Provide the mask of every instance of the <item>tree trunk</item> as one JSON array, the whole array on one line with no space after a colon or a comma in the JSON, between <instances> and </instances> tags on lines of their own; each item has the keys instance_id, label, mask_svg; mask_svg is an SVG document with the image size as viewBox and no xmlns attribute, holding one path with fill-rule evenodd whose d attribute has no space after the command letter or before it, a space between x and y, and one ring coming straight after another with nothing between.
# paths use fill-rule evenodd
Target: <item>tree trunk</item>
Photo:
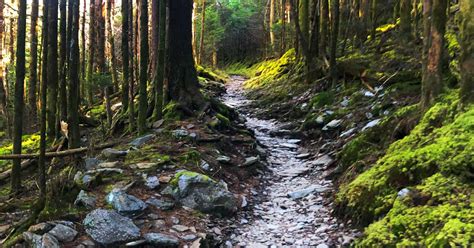
<instances>
[{"instance_id":1,"label":"tree trunk","mask_svg":"<svg viewBox=\"0 0 474 248\"><path fill-rule=\"evenodd\" d=\"M139 98L138 121L138 130L139 134L144 134L146 131L146 124L148 103L147 96L147 83L148 77L147 72L149 52L148 41L148 0L140 0L140 59Z\"/></svg>"},{"instance_id":2,"label":"tree trunk","mask_svg":"<svg viewBox=\"0 0 474 248\"><path fill-rule=\"evenodd\" d=\"M37 122L37 99L36 95L38 80L38 76L37 72L38 68L37 66L38 62L38 38L37 33L38 7L38 0L33 0L32 2L30 34L31 41L30 44L30 57L28 93L28 100L30 115L31 127L35 127Z\"/></svg>"},{"instance_id":3,"label":"tree trunk","mask_svg":"<svg viewBox=\"0 0 474 248\"><path fill-rule=\"evenodd\" d=\"M122 58L122 67L123 71L122 78L122 108L124 114L128 110L129 98L129 90L130 72L129 49L129 0L121 0L122 26L122 31L121 38L122 52L121 50Z\"/></svg>"},{"instance_id":4,"label":"tree trunk","mask_svg":"<svg viewBox=\"0 0 474 248\"><path fill-rule=\"evenodd\" d=\"M82 52L81 63L81 80L80 91L82 96L86 96L86 67L87 69L86 62L87 53L86 48L86 37L85 33L86 23L86 11L87 5L84 1L83 8L82 22L81 25L82 25L81 32L81 48Z\"/></svg>"},{"instance_id":5,"label":"tree trunk","mask_svg":"<svg viewBox=\"0 0 474 248\"><path fill-rule=\"evenodd\" d=\"M5 21L3 13L4 9L4 0L0 0L0 113L4 116L6 120L6 124L5 129L8 136L12 135L11 134L11 128L10 130L11 125L7 105L7 93L5 87L5 83L3 75L4 74L3 53L3 38L5 25Z\"/></svg>"},{"instance_id":6,"label":"tree trunk","mask_svg":"<svg viewBox=\"0 0 474 248\"><path fill-rule=\"evenodd\" d=\"M106 40L105 36L105 20L103 8L104 8L102 1L103 0L96 0L96 4L95 5L96 9L95 14L96 12L96 18L97 30L96 35L97 47L96 54L95 58L97 59L97 66L99 73L103 74L107 72L106 64L105 47Z\"/></svg>"},{"instance_id":7,"label":"tree trunk","mask_svg":"<svg viewBox=\"0 0 474 248\"><path fill-rule=\"evenodd\" d=\"M158 33L159 33L159 45L157 53L156 70L154 79L155 81L154 86L155 84L155 102L154 113L155 119L162 119L163 116L162 111L163 107L164 81L165 58L166 36L166 0L159 0L159 19L158 23L159 27Z\"/></svg>"},{"instance_id":8,"label":"tree trunk","mask_svg":"<svg viewBox=\"0 0 474 248\"><path fill-rule=\"evenodd\" d=\"M129 111L128 109L129 117L129 129L131 133L134 129L135 131L135 112L134 97L135 99L134 92L134 59L135 61L134 54L134 48L135 50L134 41L136 36L132 35L134 34L133 25L133 0L129 0L129 29L130 27L129 34L129 42L130 46L129 47L130 69L129 92L128 91L129 97Z\"/></svg>"},{"instance_id":9,"label":"tree trunk","mask_svg":"<svg viewBox=\"0 0 474 248\"><path fill-rule=\"evenodd\" d=\"M69 48L70 48L69 65L69 72L68 113L69 135L69 148L72 149L80 147L79 113L80 97L80 87L79 68L80 59L79 46L79 25L80 21L79 10L79 0L72 0L72 5L68 7L72 9L72 21L69 25L71 26L71 37Z\"/></svg>"},{"instance_id":10,"label":"tree trunk","mask_svg":"<svg viewBox=\"0 0 474 248\"><path fill-rule=\"evenodd\" d=\"M329 4L328 0L322 0L321 5L321 20L320 45L320 51L319 49L320 56L325 57L326 55L328 40L328 36L329 32L328 31L328 27L330 26L329 17Z\"/></svg>"},{"instance_id":11,"label":"tree trunk","mask_svg":"<svg viewBox=\"0 0 474 248\"><path fill-rule=\"evenodd\" d=\"M460 60L461 78L461 92L460 90L462 104L466 105L474 102L474 43L473 45L474 37L474 0L465 0L460 2L461 17L460 28L460 36L461 56Z\"/></svg>"},{"instance_id":12,"label":"tree trunk","mask_svg":"<svg viewBox=\"0 0 474 248\"><path fill-rule=\"evenodd\" d=\"M281 16L282 28L281 35L280 40L281 38L280 47L280 55L283 55L286 51L286 0L281 0Z\"/></svg>"},{"instance_id":13,"label":"tree trunk","mask_svg":"<svg viewBox=\"0 0 474 248\"><path fill-rule=\"evenodd\" d=\"M331 24L331 34L330 55L330 62L329 60L330 68L330 73L332 80L334 86L337 81L338 77L337 73L337 67L336 56L338 36L339 24L339 0L334 0L336 1L332 1L331 6L332 21Z\"/></svg>"},{"instance_id":14,"label":"tree trunk","mask_svg":"<svg viewBox=\"0 0 474 248\"><path fill-rule=\"evenodd\" d=\"M152 0L151 7L151 12L152 10L151 17L151 50L150 48L151 57L150 62L152 66L151 69L152 73L151 78L155 78L156 75L155 75L158 57L159 35L159 0Z\"/></svg>"},{"instance_id":15,"label":"tree trunk","mask_svg":"<svg viewBox=\"0 0 474 248\"><path fill-rule=\"evenodd\" d=\"M204 42L205 28L205 24L206 4L206 0L202 0L202 4L201 9L202 7L201 16L201 24L200 37L199 52L197 62L199 65L202 63L202 59L204 52Z\"/></svg>"},{"instance_id":16,"label":"tree trunk","mask_svg":"<svg viewBox=\"0 0 474 248\"><path fill-rule=\"evenodd\" d=\"M89 16L90 14L89 23L89 50L87 74L87 79L88 85L87 89L88 101L89 105L93 105L93 84L92 80L94 71L94 64L96 41L95 43L96 29L95 24L96 20L95 15L96 17L95 11L96 7L95 6L95 0L90 0L90 11Z\"/></svg>"},{"instance_id":17,"label":"tree trunk","mask_svg":"<svg viewBox=\"0 0 474 248\"><path fill-rule=\"evenodd\" d=\"M273 25L275 21L275 0L270 0L270 4L269 23L269 28L270 42L272 54L273 55L275 51L275 34L273 29Z\"/></svg>"},{"instance_id":18,"label":"tree trunk","mask_svg":"<svg viewBox=\"0 0 474 248\"><path fill-rule=\"evenodd\" d=\"M430 25L429 31L425 32L429 35L426 38L428 39L424 45L429 45L423 50L427 51L426 65L424 68L422 83L422 89L421 104L424 109L426 109L431 106L435 99L440 93L443 87L442 80L442 71L444 47L444 37L446 26L446 16L447 0L425 0L425 3L430 2L427 7L432 6L431 11L425 14L430 14L423 18L429 18L430 22L429 27Z\"/></svg>"},{"instance_id":19,"label":"tree trunk","mask_svg":"<svg viewBox=\"0 0 474 248\"><path fill-rule=\"evenodd\" d=\"M174 0L169 2L168 52L168 64L169 96L170 100L174 101L186 107L191 110L198 110L204 105L204 99L199 90L199 84L192 54L192 46L191 41L192 37L191 30L192 0Z\"/></svg>"},{"instance_id":20,"label":"tree trunk","mask_svg":"<svg viewBox=\"0 0 474 248\"><path fill-rule=\"evenodd\" d=\"M15 88L14 109L13 132L13 154L21 154L22 150L23 119L24 103L24 91L25 69L26 21L27 16L26 13L27 5L26 0L19 0L19 5L18 10L19 10L17 34L16 66L16 79ZM15 159L12 166L11 189L13 193L18 193L21 189L21 159Z\"/></svg>"},{"instance_id":21,"label":"tree trunk","mask_svg":"<svg viewBox=\"0 0 474 248\"><path fill-rule=\"evenodd\" d=\"M299 14L300 26L301 32L304 38L308 41L309 39L309 0L300 0L299 10Z\"/></svg>"},{"instance_id":22,"label":"tree trunk","mask_svg":"<svg viewBox=\"0 0 474 248\"><path fill-rule=\"evenodd\" d=\"M49 38L48 45L48 63L44 65L47 66L48 80L48 102L47 115L48 129L47 133L49 138L54 139L58 133L58 128L57 110L58 88L58 44L57 40L58 34L58 0L51 0L48 12L48 34Z\"/></svg>"},{"instance_id":23,"label":"tree trunk","mask_svg":"<svg viewBox=\"0 0 474 248\"><path fill-rule=\"evenodd\" d=\"M196 29L197 11L197 3L193 1L193 5L192 20L192 43L193 55L196 62L197 60L197 43L196 39L197 39L196 33Z\"/></svg>"},{"instance_id":24,"label":"tree trunk","mask_svg":"<svg viewBox=\"0 0 474 248\"><path fill-rule=\"evenodd\" d=\"M114 16L112 11L112 7L114 4L114 0L107 0L107 16L108 42L110 47L111 61L111 69L112 81L116 92L117 91L119 90L119 85L117 71L117 60L115 54L115 45L113 29Z\"/></svg>"},{"instance_id":25,"label":"tree trunk","mask_svg":"<svg viewBox=\"0 0 474 248\"><path fill-rule=\"evenodd\" d=\"M68 45L67 46L68 41L67 36L67 25L66 21L67 15L66 4L66 0L60 0L60 38L59 69L59 75L60 79L59 80L60 84L59 95L59 100L58 107L60 111L60 121L67 121L67 90L66 86L67 82L66 83L67 69L67 53L68 53L67 49Z\"/></svg>"},{"instance_id":26,"label":"tree trunk","mask_svg":"<svg viewBox=\"0 0 474 248\"><path fill-rule=\"evenodd\" d=\"M401 0L400 3L400 8L399 12L400 18L400 26L399 24L400 30L400 36L404 42L406 42L410 40L411 36L411 9L412 5L410 0Z\"/></svg>"}]
</instances>

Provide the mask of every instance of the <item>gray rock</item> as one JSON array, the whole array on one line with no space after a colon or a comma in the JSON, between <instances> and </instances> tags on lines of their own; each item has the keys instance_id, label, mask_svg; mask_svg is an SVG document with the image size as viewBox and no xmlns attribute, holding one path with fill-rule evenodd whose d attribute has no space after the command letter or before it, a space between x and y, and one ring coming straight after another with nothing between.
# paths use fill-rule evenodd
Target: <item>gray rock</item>
<instances>
[{"instance_id":1,"label":"gray rock","mask_svg":"<svg viewBox=\"0 0 474 248\"><path fill-rule=\"evenodd\" d=\"M316 123L322 126L324 124L325 120L324 116L323 115L319 115L316 119L316 121L315 119Z\"/></svg>"},{"instance_id":2,"label":"gray rock","mask_svg":"<svg viewBox=\"0 0 474 248\"><path fill-rule=\"evenodd\" d=\"M86 170L89 170L97 168L97 165L101 163L102 163L102 161L96 158L87 158L83 161L85 162L85 166Z\"/></svg>"},{"instance_id":3,"label":"gray rock","mask_svg":"<svg viewBox=\"0 0 474 248\"><path fill-rule=\"evenodd\" d=\"M225 164L229 164L231 162L231 158L227 156L218 156L216 160L221 163Z\"/></svg>"},{"instance_id":4,"label":"gray rock","mask_svg":"<svg viewBox=\"0 0 474 248\"><path fill-rule=\"evenodd\" d=\"M187 234L189 235L182 236L181 238L186 241L189 242L196 240L198 237L196 235L192 234Z\"/></svg>"},{"instance_id":5,"label":"gray rock","mask_svg":"<svg viewBox=\"0 0 474 248\"><path fill-rule=\"evenodd\" d=\"M300 199L310 195L316 192L323 192L327 190L327 188L313 185L304 189L288 193L288 197L289 197L294 200Z\"/></svg>"},{"instance_id":6,"label":"gray rock","mask_svg":"<svg viewBox=\"0 0 474 248\"><path fill-rule=\"evenodd\" d=\"M177 129L172 132L172 133L174 137L179 139L180 138L185 138L189 136L189 132L185 129L184 129L180 128L182 129Z\"/></svg>"},{"instance_id":7,"label":"gray rock","mask_svg":"<svg viewBox=\"0 0 474 248\"><path fill-rule=\"evenodd\" d=\"M325 130L335 129L339 127L341 125L342 121L343 120L337 119L330 121L329 123L324 126L322 130L327 131Z\"/></svg>"},{"instance_id":8,"label":"gray rock","mask_svg":"<svg viewBox=\"0 0 474 248\"><path fill-rule=\"evenodd\" d=\"M225 215L235 213L237 204L237 201L233 194L227 190L225 186L204 175L198 173L187 171L182 171L177 174L165 192L169 192L174 198L184 206L206 213Z\"/></svg>"},{"instance_id":9,"label":"gray rock","mask_svg":"<svg viewBox=\"0 0 474 248\"><path fill-rule=\"evenodd\" d=\"M212 171L212 168L206 161L202 160L200 166L203 170L208 171Z\"/></svg>"},{"instance_id":10,"label":"gray rock","mask_svg":"<svg viewBox=\"0 0 474 248\"><path fill-rule=\"evenodd\" d=\"M127 155L128 152L126 151L122 151L111 148L105 148L101 153L104 158L108 160L115 160L123 157Z\"/></svg>"},{"instance_id":11,"label":"gray rock","mask_svg":"<svg viewBox=\"0 0 474 248\"><path fill-rule=\"evenodd\" d=\"M187 226L181 225L173 225L172 228L173 229L179 232L184 232L189 230L191 229Z\"/></svg>"},{"instance_id":12,"label":"gray rock","mask_svg":"<svg viewBox=\"0 0 474 248\"><path fill-rule=\"evenodd\" d=\"M33 225L28 228L28 232L30 232L34 234L42 235L45 233L46 233L51 230L54 226L55 225L50 223L44 222L43 223L39 223L35 225Z\"/></svg>"},{"instance_id":13,"label":"gray rock","mask_svg":"<svg viewBox=\"0 0 474 248\"><path fill-rule=\"evenodd\" d=\"M158 233L148 233L144 235L145 240L146 239L149 244L159 247L178 247L179 245L179 240L176 238L172 236L164 234Z\"/></svg>"},{"instance_id":14,"label":"gray rock","mask_svg":"<svg viewBox=\"0 0 474 248\"><path fill-rule=\"evenodd\" d=\"M131 146L138 148L142 147L144 145L155 138L155 135L153 134L150 134L143 136L136 139L131 142L130 143Z\"/></svg>"},{"instance_id":15,"label":"gray rock","mask_svg":"<svg viewBox=\"0 0 474 248\"><path fill-rule=\"evenodd\" d=\"M329 165L335 161L327 154L320 157L311 163L315 166L320 166L325 167Z\"/></svg>"},{"instance_id":16,"label":"gray rock","mask_svg":"<svg viewBox=\"0 0 474 248\"><path fill-rule=\"evenodd\" d=\"M364 131L368 129L376 126L380 123L381 119L376 119L372 121L371 121L365 125L362 129L362 131Z\"/></svg>"},{"instance_id":17,"label":"gray rock","mask_svg":"<svg viewBox=\"0 0 474 248\"><path fill-rule=\"evenodd\" d=\"M122 165L122 163L118 161L113 161L115 162L107 162L101 163L96 166L99 168L114 168L118 167Z\"/></svg>"},{"instance_id":18,"label":"gray rock","mask_svg":"<svg viewBox=\"0 0 474 248\"><path fill-rule=\"evenodd\" d=\"M328 248L330 247L326 244L320 244L315 247L317 248Z\"/></svg>"},{"instance_id":19,"label":"gray rock","mask_svg":"<svg viewBox=\"0 0 474 248\"><path fill-rule=\"evenodd\" d=\"M87 215L83 222L84 228L87 234L98 243L105 246L116 245L139 239L140 237L140 229L134 224L132 220L119 214L113 210L97 209Z\"/></svg>"},{"instance_id":20,"label":"gray rock","mask_svg":"<svg viewBox=\"0 0 474 248\"><path fill-rule=\"evenodd\" d=\"M165 200L161 200L154 197L152 197L145 202L148 204L154 206L162 210L170 210L174 208L175 204L174 202L169 201Z\"/></svg>"},{"instance_id":21,"label":"gray rock","mask_svg":"<svg viewBox=\"0 0 474 248\"><path fill-rule=\"evenodd\" d=\"M411 191L411 190L407 188L404 188L397 193L397 198L402 199L410 195Z\"/></svg>"},{"instance_id":22,"label":"gray rock","mask_svg":"<svg viewBox=\"0 0 474 248\"><path fill-rule=\"evenodd\" d=\"M342 138L347 137L353 134L356 130L356 128L352 128L348 130L343 132L344 133L341 133L339 137Z\"/></svg>"},{"instance_id":23,"label":"gray rock","mask_svg":"<svg viewBox=\"0 0 474 248\"><path fill-rule=\"evenodd\" d=\"M22 234L23 238L29 246L29 247L34 248L41 248L42 238L42 236L35 234L31 232L25 232Z\"/></svg>"},{"instance_id":24,"label":"gray rock","mask_svg":"<svg viewBox=\"0 0 474 248\"><path fill-rule=\"evenodd\" d=\"M60 245L58 239L54 236L48 233L47 233L43 235L41 244L41 248L60 248Z\"/></svg>"},{"instance_id":25,"label":"gray rock","mask_svg":"<svg viewBox=\"0 0 474 248\"><path fill-rule=\"evenodd\" d=\"M129 242L124 246L128 247L135 247L140 246L146 243L147 241L144 239L139 240L130 242Z\"/></svg>"},{"instance_id":26,"label":"gray rock","mask_svg":"<svg viewBox=\"0 0 474 248\"><path fill-rule=\"evenodd\" d=\"M84 174L83 172L79 171L75 174L74 179L74 181L79 188L84 189L90 189L96 186L97 186L100 181L100 179L96 173L92 173L88 172Z\"/></svg>"},{"instance_id":27,"label":"gray rock","mask_svg":"<svg viewBox=\"0 0 474 248\"><path fill-rule=\"evenodd\" d=\"M260 160L261 159L257 156L258 157L249 157L245 158L245 161L242 166L245 167L250 166L259 162Z\"/></svg>"},{"instance_id":28,"label":"gray rock","mask_svg":"<svg viewBox=\"0 0 474 248\"><path fill-rule=\"evenodd\" d=\"M106 201L116 210L121 214L131 216L137 215L141 213L146 209L147 205L141 200L134 196L127 194L119 189L113 189L106 197Z\"/></svg>"},{"instance_id":29,"label":"gray rock","mask_svg":"<svg viewBox=\"0 0 474 248\"><path fill-rule=\"evenodd\" d=\"M298 159L306 159L310 157L312 155L309 153L302 153L304 154L299 154L295 157Z\"/></svg>"},{"instance_id":30,"label":"gray rock","mask_svg":"<svg viewBox=\"0 0 474 248\"><path fill-rule=\"evenodd\" d=\"M149 176L151 177L147 177L145 182L145 186L150 189L154 189L158 187L160 185L159 180L157 176Z\"/></svg>"},{"instance_id":31,"label":"gray rock","mask_svg":"<svg viewBox=\"0 0 474 248\"><path fill-rule=\"evenodd\" d=\"M48 233L55 237L58 240L62 242L70 242L74 240L78 233L77 231L72 228L65 225L59 224L58 224L51 230Z\"/></svg>"}]
</instances>

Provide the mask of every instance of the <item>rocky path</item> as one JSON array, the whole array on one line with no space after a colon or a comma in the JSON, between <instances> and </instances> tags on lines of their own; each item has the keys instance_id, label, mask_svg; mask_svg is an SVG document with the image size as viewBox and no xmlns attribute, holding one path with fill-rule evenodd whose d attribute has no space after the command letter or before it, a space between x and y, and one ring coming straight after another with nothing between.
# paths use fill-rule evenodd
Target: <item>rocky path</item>
<instances>
[{"instance_id":1,"label":"rocky path","mask_svg":"<svg viewBox=\"0 0 474 248\"><path fill-rule=\"evenodd\" d=\"M226 104L238 110L246 119L246 125L255 132L256 137L267 154L268 170L260 175L261 189L251 191L252 197L248 211L243 211L234 219L220 223L230 229L225 243L227 247L243 246L252 247L286 246L297 247L338 247L348 245L355 235L355 231L351 230L331 216L331 203L326 199L333 187L330 181L324 179L323 174L325 167L333 161L330 156L322 154L314 154L299 145L300 140L275 134L284 132L282 128L283 124L273 120L265 120L257 118L253 113L257 109L253 109L248 104L252 102L245 98L243 90L244 78L240 77L233 77L231 82L227 86L227 92L222 99Z\"/></svg>"}]
</instances>

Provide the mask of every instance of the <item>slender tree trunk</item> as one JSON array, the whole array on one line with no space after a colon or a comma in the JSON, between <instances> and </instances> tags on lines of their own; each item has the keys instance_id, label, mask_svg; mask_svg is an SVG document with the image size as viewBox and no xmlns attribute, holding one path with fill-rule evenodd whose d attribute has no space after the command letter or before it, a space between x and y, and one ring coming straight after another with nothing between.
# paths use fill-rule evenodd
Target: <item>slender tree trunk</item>
<instances>
[{"instance_id":1,"label":"slender tree trunk","mask_svg":"<svg viewBox=\"0 0 474 248\"><path fill-rule=\"evenodd\" d=\"M169 95L170 99L191 110L198 110L203 106L204 100L202 95L199 90L199 84L192 54L192 37L191 30L192 0L174 0L169 2L169 16L168 39L168 64Z\"/></svg>"},{"instance_id":2,"label":"slender tree trunk","mask_svg":"<svg viewBox=\"0 0 474 248\"><path fill-rule=\"evenodd\" d=\"M59 80L60 84L59 97L58 107L60 111L60 121L67 121L67 90L66 86L67 82L66 83L67 69L67 53L68 53L67 49L68 45L67 32L67 25L66 21L67 17L66 0L60 0L60 36L59 69L59 75L60 79Z\"/></svg>"},{"instance_id":3,"label":"slender tree trunk","mask_svg":"<svg viewBox=\"0 0 474 248\"><path fill-rule=\"evenodd\" d=\"M97 30L96 34L97 48L96 53L97 65L98 71L102 74L106 73L107 71L106 65L105 46L106 41L105 34L106 28L105 30L105 25L104 6L102 2L102 0L96 0L96 5L95 3L96 11L95 10L96 16Z\"/></svg>"},{"instance_id":4,"label":"slender tree trunk","mask_svg":"<svg viewBox=\"0 0 474 248\"><path fill-rule=\"evenodd\" d=\"M3 75L4 75L3 52L3 40L5 24L4 13L3 15L4 7L4 0L0 0L0 114L5 117L6 121L6 124L5 129L8 136L12 135L11 134L11 128L10 117L7 106L7 93L5 87L5 83Z\"/></svg>"},{"instance_id":5,"label":"slender tree trunk","mask_svg":"<svg viewBox=\"0 0 474 248\"><path fill-rule=\"evenodd\" d=\"M411 9L412 5L410 0L401 0L400 3L400 8L399 12L400 18L400 35L402 39L402 41L406 42L410 40L411 32L411 24L412 26L411 17Z\"/></svg>"},{"instance_id":6,"label":"slender tree trunk","mask_svg":"<svg viewBox=\"0 0 474 248\"><path fill-rule=\"evenodd\" d=\"M299 14L300 26L301 32L304 38L308 41L309 39L309 0L300 0L299 10Z\"/></svg>"},{"instance_id":7,"label":"slender tree trunk","mask_svg":"<svg viewBox=\"0 0 474 248\"><path fill-rule=\"evenodd\" d=\"M159 3L159 16L158 14L159 19L158 23L159 27L158 34L159 32L159 41L157 55L155 78L154 77L155 83L154 81L155 89L155 102L154 113L155 119L162 119L163 115L162 113L163 105L163 97L164 91L163 93L164 81L165 58L166 36L166 0L160 0Z\"/></svg>"},{"instance_id":8,"label":"slender tree trunk","mask_svg":"<svg viewBox=\"0 0 474 248\"><path fill-rule=\"evenodd\" d=\"M151 69L152 73L151 78L155 78L156 75L155 75L158 57L159 35L159 0L152 0L151 7L151 12L152 10L151 17L151 50L150 48L151 57L150 62L152 66Z\"/></svg>"},{"instance_id":9,"label":"slender tree trunk","mask_svg":"<svg viewBox=\"0 0 474 248\"><path fill-rule=\"evenodd\" d=\"M474 0L465 0L460 2L461 19L460 24L460 37L461 55L460 62L461 76L461 89L460 94L462 103L466 105L474 102L474 43L473 45L474 37Z\"/></svg>"},{"instance_id":10,"label":"slender tree trunk","mask_svg":"<svg viewBox=\"0 0 474 248\"><path fill-rule=\"evenodd\" d=\"M111 69L112 81L116 92L117 91L119 90L119 85L117 71L117 61L115 53L115 39L113 31L113 28L114 16L112 12L112 7L114 4L114 0L107 0L107 16L108 42L110 47L111 61Z\"/></svg>"},{"instance_id":11,"label":"slender tree trunk","mask_svg":"<svg viewBox=\"0 0 474 248\"><path fill-rule=\"evenodd\" d=\"M269 23L269 28L270 42L272 54L273 55L275 51L275 34L273 29L273 25L275 21L275 0L270 0L270 4Z\"/></svg>"},{"instance_id":12,"label":"slender tree trunk","mask_svg":"<svg viewBox=\"0 0 474 248\"><path fill-rule=\"evenodd\" d=\"M38 67L37 68L38 60L38 38L37 33L38 7L38 0L33 0L32 2L30 34L30 40L31 38L30 47L30 57L28 93L28 100L30 115L31 126L35 128L37 121L37 99L36 95L37 91L38 77L37 73Z\"/></svg>"},{"instance_id":13,"label":"slender tree trunk","mask_svg":"<svg viewBox=\"0 0 474 248\"><path fill-rule=\"evenodd\" d=\"M87 5L84 0L83 8L81 35L81 48L82 52L81 63L81 80L80 91L82 96L86 96L86 67L87 69L86 62L87 53L86 48L86 37L85 33L86 23L86 11Z\"/></svg>"},{"instance_id":14,"label":"slender tree trunk","mask_svg":"<svg viewBox=\"0 0 474 248\"><path fill-rule=\"evenodd\" d=\"M331 34L330 55L330 73L333 83L334 86L337 81L338 76L337 73L337 64L336 60L337 52L336 54L337 48L338 37L339 25L339 0L336 0L331 2L331 11L332 16L331 29Z\"/></svg>"},{"instance_id":15,"label":"slender tree trunk","mask_svg":"<svg viewBox=\"0 0 474 248\"><path fill-rule=\"evenodd\" d=\"M68 7L72 9L72 21L69 25L71 26L70 46L69 67L69 81L68 94L69 98L68 105L68 112L69 134L69 148L72 149L80 147L79 113L80 97L80 90L79 65L80 61L79 40L79 25L80 21L79 8L80 0L71 0L72 5Z\"/></svg>"},{"instance_id":16,"label":"slender tree trunk","mask_svg":"<svg viewBox=\"0 0 474 248\"><path fill-rule=\"evenodd\" d=\"M57 40L58 34L58 0L51 0L48 12L48 35L50 38L48 41L48 62L47 66L48 80L48 105L47 112L48 132L48 137L54 139L58 133L57 105L58 93L58 44Z\"/></svg>"},{"instance_id":17,"label":"slender tree trunk","mask_svg":"<svg viewBox=\"0 0 474 248\"><path fill-rule=\"evenodd\" d=\"M283 55L286 51L286 12L286 0L281 0L281 17L282 27L281 36L281 40L280 44L281 48L280 54Z\"/></svg>"},{"instance_id":18,"label":"slender tree trunk","mask_svg":"<svg viewBox=\"0 0 474 248\"><path fill-rule=\"evenodd\" d=\"M90 14L89 23L89 50L87 74L87 79L88 85L87 90L88 98L88 102L91 106L93 103L93 84L92 80L94 71L94 63L96 42L95 41L96 33L96 29L95 24L96 20L95 15L96 17L95 11L96 7L95 6L95 0L90 0L90 11L89 16Z\"/></svg>"},{"instance_id":19,"label":"slender tree trunk","mask_svg":"<svg viewBox=\"0 0 474 248\"><path fill-rule=\"evenodd\" d=\"M202 0L202 4L201 9L202 7L201 16L201 24L200 37L199 52L197 62L197 64L201 64L203 55L204 53L204 43L205 27L205 23L206 17L205 19L206 9L206 0Z\"/></svg>"},{"instance_id":20,"label":"slender tree trunk","mask_svg":"<svg viewBox=\"0 0 474 248\"><path fill-rule=\"evenodd\" d=\"M425 0L425 4L430 1L427 7L431 7L431 11L425 13L430 15L423 17L425 18L429 18L430 22L430 26L427 37L428 39L424 45L429 45L423 49L427 51L426 65L424 68L422 83L422 87L421 106L425 109L432 105L435 99L440 93L443 87L442 80L442 71L444 47L444 37L446 26L446 18L447 0Z\"/></svg>"},{"instance_id":21,"label":"slender tree trunk","mask_svg":"<svg viewBox=\"0 0 474 248\"><path fill-rule=\"evenodd\" d=\"M329 4L328 0L322 0L321 3L321 20L320 45L320 50L319 52L322 57L325 57L326 55L328 40L328 36L329 32L328 31L328 27L330 26L329 17Z\"/></svg>"},{"instance_id":22,"label":"slender tree trunk","mask_svg":"<svg viewBox=\"0 0 474 248\"><path fill-rule=\"evenodd\" d=\"M194 2L193 0L193 4L192 21L192 41L193 55L196 62L197 64L197 43L196 38L197 40L196 31L197 33L196 29L197 11L197 6L198 6L197 2Z\"/></svg>"},{"instance_id":23,"label":"slender tree trunk","mask_svg":"<svg viewBox=\"0 0 474 248\"><path fill-rule=\"evenodd\" d=\"M147 83L148 77L147 72L149 52L148 41L148 0L141 0L140 3L140 62L139 95L138 123L138 130L139 134L144 134L146 131L146 124L148 103L147 96Z\"/></svg>"},{"instance_id":24,"label":"slender tree trunk","mask_svg":"<svg viewBox=\"0 0 474 248\"><path fill-rule=\"evenodd\" d=\"M130 47L129 45L130 71L129 90L128 95L129 93L129 126L130 132L134 131L135 129L135 106L134 101L135 97L134 92L134 65L136 58L134 58L134 53L135 49L134 42L136 36L132 35L134 34L133 25L133 0L129 0L129 29L130 27L129 34L129 41Z\"/></svg>"},{"instance_id":25,"label":"slender tree trunk","mask_svg":"<svg viewBox=\"0 0 474 248\"><path fill-rule=\"evenodd\" d=\"M121 42L122 48L122 62L123 68L122 66L123 71L122 78L122 107L124 114L128 110L129 98L129 90L130 72L129 49L129 0L121 0L122 26Z\"/></svg>"},{"instance_id":26,"label":"slender tree trunk","mask_svg":"<svg viewBox=\"0 0 474 248\"><path fill-rule=\"evenodd\" d=\"M374 41L376 40L376 36L377 20L377 0L372 0L371 5L371 37L372 41Z\"/></svg>"},{"instance_id":27,"label":"slender tree trunk","mask_svg":"<svg viewBox=\"0 0 474 248\"><path fill-rule=\"evenodd\" d=\"M18 8L19 12L17 33L16 68L15 99L14 97L13 143L13 154L21 154L22 152L23 117L24 107L24 91L25 69L26 22L26 13L27 5L26 0L19 0L19 6ZM12 166L11 183L11 191L14 193L18 193L21 189L21 159L15 159Z\"/></svg>"}]
</instances>

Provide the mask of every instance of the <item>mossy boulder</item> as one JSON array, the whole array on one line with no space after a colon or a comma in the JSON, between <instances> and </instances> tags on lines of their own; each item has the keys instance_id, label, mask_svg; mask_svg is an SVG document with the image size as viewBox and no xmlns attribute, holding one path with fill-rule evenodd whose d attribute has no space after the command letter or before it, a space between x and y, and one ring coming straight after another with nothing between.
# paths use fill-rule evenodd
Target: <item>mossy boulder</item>
<instances>
[{"instance_id":1,"label":"mossy boulder","mask_svg":"<svg viewBox=\"0 0 474 248\"><path fill-rule=\"evenodd\" d=\"M170 182L170 184L163 193L172 195L176 200L184 206L206 213L221 215L229 215L236 212L237 200L231 192L229 192L225 185L221 183L219 183L207 176L199 173L188 171L179 171Z\"/></svg>"}]
</instances>

